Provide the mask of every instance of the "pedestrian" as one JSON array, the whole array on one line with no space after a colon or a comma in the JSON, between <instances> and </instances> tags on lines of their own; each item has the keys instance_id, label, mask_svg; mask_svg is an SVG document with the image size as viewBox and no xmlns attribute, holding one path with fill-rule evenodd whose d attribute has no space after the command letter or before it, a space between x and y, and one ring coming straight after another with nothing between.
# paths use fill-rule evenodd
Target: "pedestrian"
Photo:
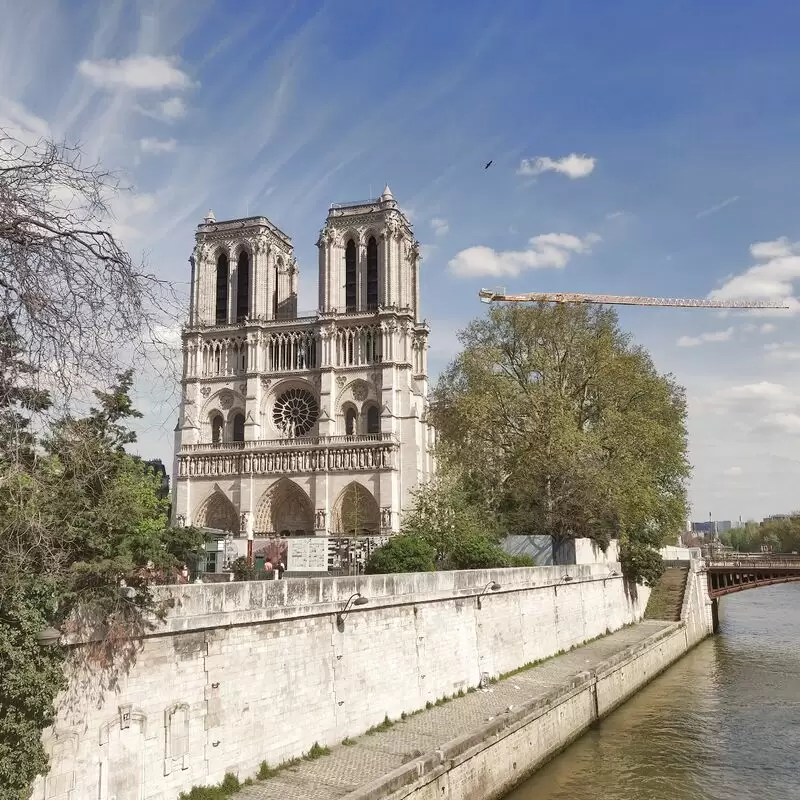
<instances>
[{"instance_id":1,"label":"pedestrian","mask_svg":"<svg viewBox=\"0 0 800 800\"><path fill-rule=\"evenodd\" d=\"M285 565L282 560L281 560L278 565L277 570L278 568L278 578L279 580L283 578L283 575L286 569Z\"/></svg>"}]
</instances>

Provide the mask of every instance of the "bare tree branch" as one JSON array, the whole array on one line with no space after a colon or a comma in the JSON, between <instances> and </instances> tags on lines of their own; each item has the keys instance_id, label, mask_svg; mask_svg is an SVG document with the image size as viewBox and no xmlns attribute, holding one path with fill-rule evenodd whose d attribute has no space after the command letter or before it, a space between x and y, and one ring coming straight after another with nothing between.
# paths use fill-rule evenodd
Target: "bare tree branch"
<instances>
[{"instance_id":1,"label":"bare tree branch","mask_svg":"<svg viewBox=\"0 0 800 800\"><path fill-rule=\"evenodd\" d=\"M170 284L137 265L112 234L111 199L122 190L118 178L97 164L84 165L80 148L43 140L27 145L0 128L0 318L8 320L25 345L27 362L36 369L44 385L58 390L58 401L67 401L78 384L100 385L130 362L152 361L154 343L158 348L161 326L176 317L176 303Z\"/></svg>"}]
</instances>

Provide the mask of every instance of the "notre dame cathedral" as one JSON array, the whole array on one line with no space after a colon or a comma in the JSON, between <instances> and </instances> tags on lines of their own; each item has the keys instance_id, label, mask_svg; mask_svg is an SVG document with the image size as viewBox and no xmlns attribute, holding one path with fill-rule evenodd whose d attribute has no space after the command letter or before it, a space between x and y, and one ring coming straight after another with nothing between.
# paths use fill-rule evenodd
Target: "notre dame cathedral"
<instances>
[{"instance_id":1,"label":"notre dame cathedral","mask_svg":"<svg viewBox=\"0 0 800 800\"><path fill-rule=\"evenodd\" d=\"M173 511L176 524L212 528L240 537L384 535L399 531L400 511L409 504L411 489L433 476L434 430L428 419L427 324L420 318L419 247L410 224L387 186L378 199L332 205L319 238L319 308L313 316L297 316L298 267L290 238L264 216L218 222L211 211L197 228L192 268L189 320L182 333L183 371L180 417L176 430Z\"/></svg>"}]
</instances>

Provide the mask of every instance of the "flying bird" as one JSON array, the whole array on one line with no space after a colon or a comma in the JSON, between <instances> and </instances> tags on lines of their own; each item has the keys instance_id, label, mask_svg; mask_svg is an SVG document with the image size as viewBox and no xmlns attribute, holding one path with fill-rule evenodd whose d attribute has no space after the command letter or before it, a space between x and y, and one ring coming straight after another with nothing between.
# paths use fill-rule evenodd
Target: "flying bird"
<instances>
[{"instance_id":1,"label":"flying bird","mask_svg":"<svg viewBox=\"0 0 800 800\"><path fill-rule=\"evenodd\" d=\"M484 168L485 170L489 168L493 162L493 160L490 160L485 166Z\"/></svg>"}]
</instances>

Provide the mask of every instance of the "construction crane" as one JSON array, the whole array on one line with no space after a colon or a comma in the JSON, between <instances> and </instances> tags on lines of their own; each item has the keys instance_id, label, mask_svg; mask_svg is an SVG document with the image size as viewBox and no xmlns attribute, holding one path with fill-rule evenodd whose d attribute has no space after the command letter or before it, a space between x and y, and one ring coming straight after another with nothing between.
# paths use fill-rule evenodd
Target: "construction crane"
<instances>
[{"instance_id":1,"label":"construction crane","mask_svg":"<svg viewBox=\"0 0 800 800\"><path fill-rule=\"evenodd\" d=\"M481 289L478 294L482 303L503 302L535 302L565 304L579 304L583 303L667 307L736 309L789 309L788 305L771 301L747 300L714 300L633 296L600 295L580 293L538 293L508 294L487 289Z\"/></svg>"}]
</instances>

